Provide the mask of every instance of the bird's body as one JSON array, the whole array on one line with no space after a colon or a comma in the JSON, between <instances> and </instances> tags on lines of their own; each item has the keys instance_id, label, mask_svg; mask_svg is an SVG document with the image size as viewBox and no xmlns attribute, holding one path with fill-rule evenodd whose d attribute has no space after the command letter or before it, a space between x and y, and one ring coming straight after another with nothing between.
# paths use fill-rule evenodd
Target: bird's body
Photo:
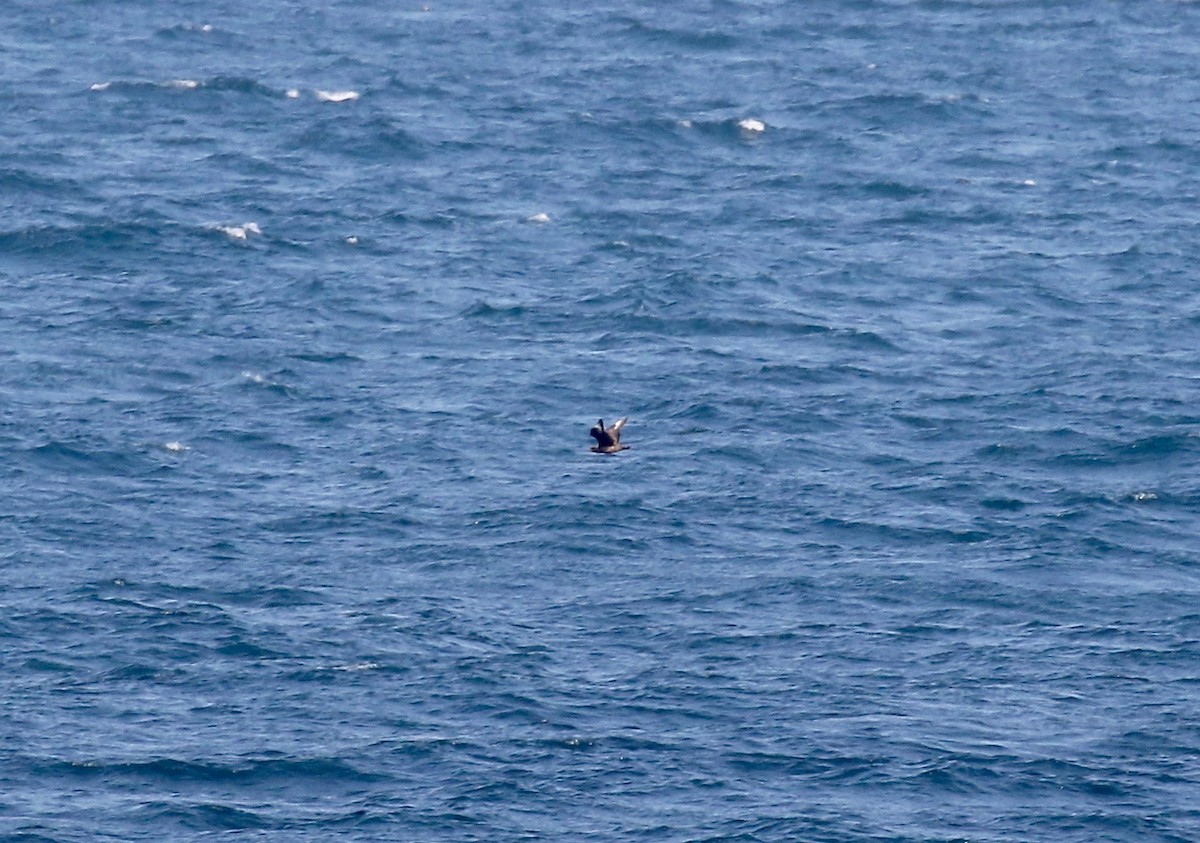
<instances>
[{"instance_id":1,"label":"bird's body","mask_svg":"<svg viewBox=\"0 0 1200 843\"><path fill-rule=\"evenodd\" d=\"M590 431L590 435L598 441L595 446L591 447L591 451L597 453L612 454L626 449L630 446L620 444L620 432L628 418L621 418L608 427L605 426L602 418Z\"/></svg>"}]
</instances>

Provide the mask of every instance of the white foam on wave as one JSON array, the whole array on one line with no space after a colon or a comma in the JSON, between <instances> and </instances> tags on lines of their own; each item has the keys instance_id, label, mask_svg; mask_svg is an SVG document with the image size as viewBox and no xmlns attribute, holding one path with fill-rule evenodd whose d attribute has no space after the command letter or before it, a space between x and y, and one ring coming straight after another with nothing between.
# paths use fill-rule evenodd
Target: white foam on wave
<instances>
[{"instance_id":1,"label":"white foam on wave","mask_svg":"<svg viewBox=\"0 0 1200 843\"><path fill-rule=\"evenodd\" d=\"M550 223L550 216L544 212L540 212L527 217L528 222L541 224Z\"/></svg>"},{"instance_id":2,"label":"white foam on wave","mask_svg":"<svg viewBox=\"0 0 1200 843\"><path fill-rule=\"evenodd\" d=\"M162 447L167 451L177 453L189 450L188 447L177 441L173 441L164 443Z\"/></svg>"},{"instance_id":3,"label":"white foam on wave","mask_svg":"<svg viewBox=\"0 0 1200 843\"><path fill-rule=\"evenodd\" d=\"M258 224L253 222L247 222L238 226L232 226L216 225L215 229L224 233L232 239L239 240L247 240L250 235L261 235L262 231Z\"/></svg>"},{"instance_id":4,"label":"white foam on wave","mask_svg":"<svg viewBox=\"0 0 1200 843\"><path fill-rule=\"evenodd\" d=\"M175 79L169 81L158 83L144 83L155 87L172 89L177 90L194 90L203 86L200 81L192 79ZM89 86L89 90L95 92L101 92L109 90L114 83L111 81L94 83Z\"/></svg>"},{"instance_id":5,"label":"white foam on wave","mask_svg":"<svg viewBox=\"0 0 1200 843\"><path fill-rule=\"evenodd\" d=\"M298 99L300 96L300 90L293 88L286 91L286 97L290 99Z\"/></svg>"},{"instance_id":6,"label":"white foam on wave","mask_svg":"<svg viewBox=\"0 0 1200 843\"><path fill-rule=\"evenodd\" d=\"M322 102L340 103L345 102L354 101L360 98L360 93L354 90L332 91L317 90L315 93L318 100Z\"/></svg>"},{"instance_id":7,"label":"white foam on wave","mask_svg":"<svg viewBox=\"0 0 1200 843\"><path fill-rule=\"evenodd\" d=\"M331 670L342 672L356 672L379 669L379 664L375 662L362 662L360 663L334 666Z\"/></svg>"},{"instance_id":8,"label":"white foam on wave","mask_svg":"<svg viewBox=\"0 0 1200 843\"><path fill-rule=\"evenodd\" d=\"M738 127L744 132L752 134L758 134L764 132L766 127L762 121L752 118L744 118L737 123Z\"/></svg>"},{"instance_id":9,"label":"white foam on wave","mask_svg":"<svg viewBox=\"0 0 1200 843\"><path fill-rule=\"evenodd\" d=\"M253 383L261 385L269 383L263 375L246 370L246 371L241 372L241 377Z\"/></svg>"}]
</instances>

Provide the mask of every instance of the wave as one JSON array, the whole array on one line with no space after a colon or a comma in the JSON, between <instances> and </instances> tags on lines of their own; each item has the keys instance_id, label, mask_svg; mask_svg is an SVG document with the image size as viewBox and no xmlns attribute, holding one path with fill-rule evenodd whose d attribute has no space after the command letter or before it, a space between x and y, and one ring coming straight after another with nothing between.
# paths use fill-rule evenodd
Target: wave
<instances>
[{"instance_id":1,"label":"wave","mask_svg":"<svg viewBox=\"0 0 1200 843\"><path fill-rule=\"evenodd\" d=\"M329 595L320 590L298 586L265 585L242 588L214 588L146 580L106 579L91 582L79 587L78 594L81 598L135 607L151 615L161 616L169 608L173 614L194 614L200 617L218 616L223 618L228 607L251 608L290 608L328 604Z\"/></svg>"},{"instance_id":2,"label":"wave","mask_svg":"<svg viewBox=\"0 0 1200 843\"><path fill-rule=\"evenodd\" d=\"M61 473L109 476L138 476L157 467L141 449L132 447L128 450L115 449L108 443L91 440L74 440L68 441L52 440L17 453L22 463L39 471L51 471Z\"/></svg>"},{"instance_id":3,"label":"wave","mask_svg":"<svg viewBox=\"0 0 1200 843\"><path fill-rule=\"evenodd\" d=\"M737 36L715 29L693 29L671 28L630 17L622 19L625 34L649 42L653 46L683 48L701 53L722 52L734 49L739 43Z\"/></svg>"},{"instance_id":4,"label":"wave","mask_svg":"<svg viewBox=\"0 0 1200 843\"><path fill-rule=\"evenodd\" d=\"M252 77L229 75L218 75L205 78L180 78L157 81L130 79L118 79L93 83L87 88L88 92L98 95L119 95L129 98L144 98L170 94L194 93L198 95L213 94L236 94L274 100L295 100L307 97L316 102L334 104L352 103L362 98L362 92L351 89L331 89L315 88L304 91L296 87L279 87L265 83Z\"/></svg>"},{"instance_id":5,"label":"wave","mask_svg":"<svg viewBox=\"0 0 1200 843\"><path fill-rule=\"evenodd\" d=\"M170 225L141 222L112 220L66 224L38 223L24 227L0 231L0 249L13 254L73 253L79 251L108 250L121 250L150 241L157 240Z\"/></svg>"},{"instance_id":6,"label":"wave","mask_svg":"<svg viewBox=\"0 0 1200 843\"><path fill-rule=\"evenodd\" d=\"M369 115L364 119L346 117L350 113L339 110L337 115L306 123L295 137L296 144L306 149L366 160L372 163L386 161L394 163L397 159L422 160L431 152L427 140L418 133L414 124L406 123L378 114Z\"/></svg>"},{"instance_id":7,"label":"wave","mask_svg":"<svg viewBox=\"0 0 1200 843\"><path fill-rule=\"evenodd\" d=\"M58 177L22 167L9 166L0 168L0 190L27 196L31 194L47 197L59 201L65 196L77 198L84 193L85 188L78 179Z\"/></svg>"},{"instance_id":8,"label":"wave","mask_svg":"<svg viewBox=\"0 0 1200 843\"><path fill-rule=\"evenodd\" d=\"M1087 443L1067 451L1060 452L1052 457L1054 462L1063 465L1099 467L1168 461L1181 456L1200 452L1200 436L1190 431L1181 432L1157 434L1133 440L1125 440L1109 437L1086 436Z\"/></svg>"},{"instance_id":9,"label":"wave","mask_svg":"<svg viewBox=\"0 0 1200 843\"><path fill-rule=\"evenodd\" d=\"M756 116L739 115L719 118L682 118L674 122L679 129L694 132L700 136L731 143L744 144L748 141L756 141L767 133L768 126L762 119Z\"/></svg>"},{"instance_id":10,"label":"wave","mask_svg":"<svg viewBox=\"0 0 1200 843\"><path fill-rule=\"evenodd\" d=\"M88 89L92 94L123 95L129 97L138 97L168 93L232 93L271 98L283 98L286 92L249 77L219 76L203 79L180 78L161 81L131 80L116 80L94 83Z\"/></svg>"},{"instance_id":11,"label":"wave","mask_svg":"<svg viewBox=\"0 0 1200 843\"><path fill-rule=\"evenodd\" d=\"M56 772L78 778L107 780L117 778L160 783L232 783L245 784L288 783L310 780L316 782L332 779L365 782L375 781L378 777L359 769L349 760L337 757L234 757L223 760L192 760L166 756L142 761L101 761L59 762L48 765Z\"/></svg>"},{"instance_id":12,"label":"wave","mask_svg":"<svg viewBox=\"0 0 1200 843\"><path fill-rule=\"evenodd\" d=\"M192 36L198 34L205 35L214 34L217 30L212 24L199 24L198 23L182 23L160 28L155 34L161 37Z\"/></svg>"},{"instance_id":13,"label":"wave","mask_svg":"<svg viewBox=\"0 0 1200 843\"><path fill-rule=\"evenodd\" d=\"M168 801L150 801L140 807L140 814L157 822L176 823L186 829L209 832L228 832L270 828L273 824L267 814L216 802L197 802L186 799Z\"/></svg>"},{"instance_id":14,"label":"wave","mask_svg":"<svg viewBox=\"0 0 1200 843\"><path fill-rule=\"evenodd\" d=\"M334 103L354 102L362 96L358 91L350 90L333 91L317 90L315 92L316 99L321 102Z\"/></svg>"}]
</instances>

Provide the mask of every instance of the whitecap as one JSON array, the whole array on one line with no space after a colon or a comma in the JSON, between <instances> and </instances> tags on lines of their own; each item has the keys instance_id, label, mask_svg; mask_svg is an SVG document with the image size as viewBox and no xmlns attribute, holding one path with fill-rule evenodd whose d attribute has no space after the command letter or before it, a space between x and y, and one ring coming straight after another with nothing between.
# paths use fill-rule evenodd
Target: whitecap
<instances>
[{"instance_id":1,"label":"whitecap","mask_svg":"<svg viewBox=\"0 0 1200 843\"><path fill-rule=\"evenodd\" d=\"M345 242L349 245L359 245L359 239L356 235L352 235L345 238Z\"/></svg>"},{"instance_id":2,"label":"whitecap","mask_svg":"<svg viewBox=\"0 0 1200 843\"><path fill-rule=\"evenodd\" d=\"M527 218L528 223L529 222L542 224L551 222L549 215L543 212L539 212Z\"/></svg>"},{"instance_id":3,"label":"whitecap","mask_svg":"<svg viewBox=\"0 0 1200 843\"><path fill-rule=\"evenodd\" d=\"M337 103L352 101L359 99L360 95L359 92L351 90L339 91L331 91L317 90L315 93L319 101Z\"/></svg>"},{"instance_id":4,"label":"whitecap","mask_svg":"<svg viewBox=\"0 0 1200 843\"><path fill-rule=\"evenodd\" d=\"M737 124L740 129L747 133L756 134L764 132L766 127L762 121L752 118L744 118Z\"/></svg>"},{"instance_id":5,"label":"whitecap","mask_svg":"<svg viewBox=\"0 0 1200 843\"><path fill-rule=\"evenodd\" d=\"M241 240L247 240L250 235L262 235L262 230L255 222L246 222L241 225L235 226L216 226L216 230L223 232L232 239Z\"/></svg>"},{"instance_id":6,"label":"whitecap","mask_svg":"<svg viewBox=\"0 0 1200 843\"><path fill-rule=\"evenodd\" d=\"M188 447L177 441L173 441L164 443L162 447L167 451L177 453L189 450Z\"/></svg>"},{"instance_id":7,"label":"whitecap","mask_svg":"<svg viewBox=\"0 0 1200 843\"><path fill-rule=\"evenodd\" d=\"M100 83L95 83L90 86L91 91L99 92L108 90L111 86L112 82L104 82Z\"/></svg>"},{"instance_id":8,"label":"whitecap","mask_svg":"<svg viewBox=\"0 0 1200 843\"><path fill-rule=\"evenodd\" d=\"M296 99L300 97L300 90L293 88L286 91L286 97L290 99Z\"/></svg>"},{"instance_id":9,"label":"whitecap","mask_svg":"<svg viewBox=\"0 0 1200 843\"><path fill-rule=\"evenodd\" d=\"M246 370L246 371L241 372L241 377L255 384L266 384L267 380L263 375Z\"/></svg>"},{"instance_id":10,"label":"whitecap","mask_svg":"<svg viewBox=\"0 0 1200 843\"><path fill-rule=\"evenodd\" d=\"M196 89L200 84L197 80L183 79L176 79L167 84L170 87L187 90Z\"/></svg>"}]
</instances>

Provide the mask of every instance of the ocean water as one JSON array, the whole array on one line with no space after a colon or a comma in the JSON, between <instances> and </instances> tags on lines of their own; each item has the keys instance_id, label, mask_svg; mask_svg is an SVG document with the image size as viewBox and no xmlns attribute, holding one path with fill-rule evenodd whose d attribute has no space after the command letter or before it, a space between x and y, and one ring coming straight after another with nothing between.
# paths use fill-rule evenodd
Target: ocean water
<instances>
[{"instance_id":1,"label":"ocean water","mask_svg":"<svg viewBox=\"0 0 1200 843\"><path fill-rule=\"evenodd\" d=\"M1200 286L1200 5L1163 0L1060 2L702 0L696 3L258 2L15 0L0 39L0 841L757 841L1193 841L1200 838ZM625 416L627 452L592 455L589 426Z\"/></svg>"}]
</instances>

